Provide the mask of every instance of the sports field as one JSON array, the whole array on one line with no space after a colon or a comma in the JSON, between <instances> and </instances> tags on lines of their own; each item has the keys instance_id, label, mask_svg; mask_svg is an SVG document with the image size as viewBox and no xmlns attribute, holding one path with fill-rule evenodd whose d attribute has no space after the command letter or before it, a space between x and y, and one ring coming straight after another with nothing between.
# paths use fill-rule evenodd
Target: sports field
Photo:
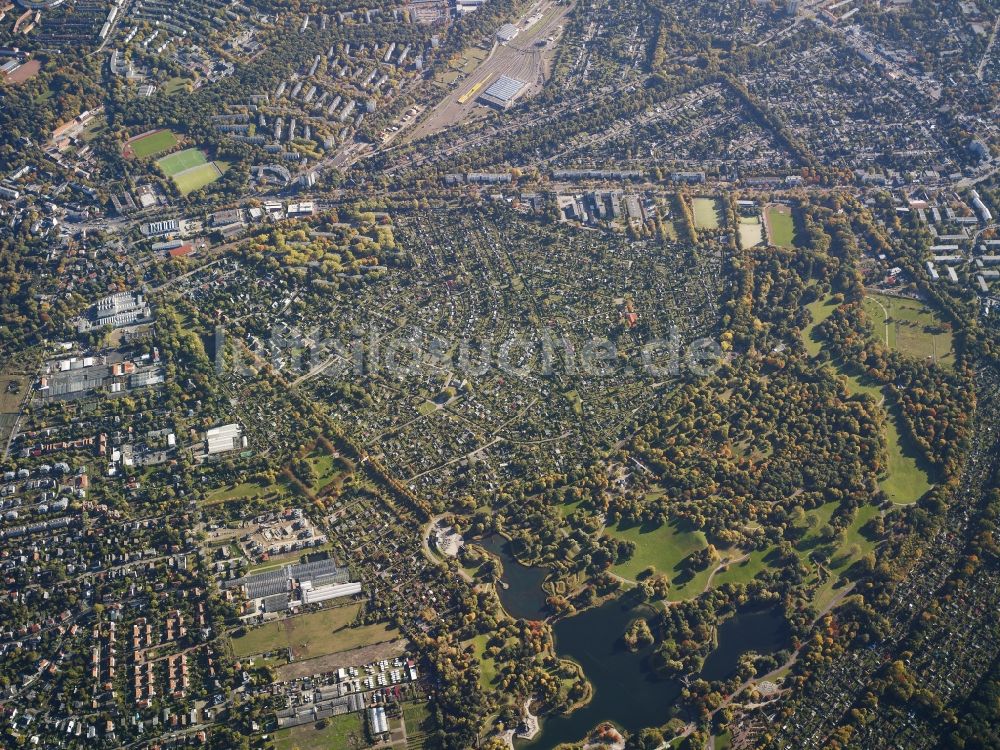
<instances>
[{"instance_id":1,"label":"sports field","mask_svg":"<svg viewBox=\"0 0 1000 750\"><path fill-rule=\"evenodd\" d=\"M794 237L794 223L790 207L778 204L772 204L765 207L765 224L769 243L774 246L781 247L791 247L795 246Z\"/></svg>"},{"instance_id":2,"label":"sports field","mask_svg":"<svg viewBox=\"0 0 1000 750\"><path fill-rule=\"evenodd\" d=\"M172 177L184 171L207 163L207 159L204 153L200 150L196 148L189 148L166 156L156 162L157 164L168 177Z\"/></svg>"},{"instance_id":3,"label":"sports field","mask_svg":"<svg viewBox=\"0 0 1000 750\"><path fill-rule=\"evenodd\" d=\"M174 133L169 130L156 130L141 135L131 139L126 143L123 152L126 158L147 158L164 152L176 146L178 141Z\"/></svg>"},{"instance_id":4,"label":"sports field","mask_svg":"<svg viewBox=\"0 0 1000 750\"><path fill-rule=\"evenodd\" d=\"M705 197L696 197L692 199L692 206L695 228L700 230L707 229L717 229L722 223L722 216L721 207L716 199Z\"/></svg>"},{"instance_id":5,"label":"sports field","mask_svg":"<svg viewBox=\"0 0 1000 750\"><path fill-rule=\"evenodd\" d=\"M929 360L946 367L954 365L952 334L932 310L918 300L899 298L881 294L867 294L864 300L864 309L876 338L890 349L920 359Z\"/></svg>"},{"instance_id":6,"label":"sports field","mask_svg":"<svg viewBox=\"0 0 1000 750\"><path fill-rule=\"evenodd\" d=\"M228 166L224 161L208 162L204 152L196 148L190 148L169 155L157 161L157 164L165 174L173 180L182 195L186 195L210 184L220 177Z\"/></svg>"},{"instance_id":7,"label":"sports field","mask_svg":"<svg viewBox=\"0 0 1000 750\"><path fill-rule=\"evenodd\" d=\"M763 230L760 218L757 216L750 217L742 216L739 219L738 233L741 247L746 248L754 247L763 244Z\"/></svg>"},{"instance_id":8,"label":"sports field","mask_svg":"<svg viewBox=\"0 0 1000 750\"><path fill-rule=\"evenodd\" d=\"M177 174L172 177L182 195L186 195L210 184L220 178L228 165L223 162L211 162L194 167Z\"/></svg>"}]
</instances>

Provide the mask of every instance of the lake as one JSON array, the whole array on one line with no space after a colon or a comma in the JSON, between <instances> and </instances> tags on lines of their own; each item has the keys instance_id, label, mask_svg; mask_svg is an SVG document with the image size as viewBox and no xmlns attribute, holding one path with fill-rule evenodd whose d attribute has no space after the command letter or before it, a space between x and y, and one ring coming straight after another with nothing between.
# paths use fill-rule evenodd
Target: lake
<instances>
[{"instance_id":1,"label":"lake","mask_svg":"<svg viewBox=\"0 0 1000 750\"><path fill-rule=\"evenodd\" d=\"M526 566L517 561L511 550L509 541L499 534L494 534L473 542L500 558L503 566L503 585L497 585L498 595L506 611L514 617L530 620L543 620L548 615L546 602L547 596L541 586L549 571L545 568Z\"/></svg>"},{"instance_id":2,"label":"lake","mask_svg":"<svg viewBox=\"0 0 1000 750\"><path fill-rule=\"evenodd\" d=\"M653 610L646 607L638 609L623 605L619 599L600 605L554 623L555 646L559 656L571 659L580 664L594 691L590 702L567 716L553 715L543 719L539 735L531 742L518 743L517 748L552 748L563 742L579 741L600 722L609 720L633 733L645 727L664 723L682 690L678 680L660 678L648 668L648 660L654 649L652 645L633 654L621 643L621 637L632 620L641 615L649 616Z\"/></svg>"},{"instance_id":3,"label":"lake","mask_svg":"<svg viewBox=\"0 0 1000 750\"><path fill-rule=\"evenodd\" d=\"M753 610L740 612L726 620L718 627L717 646L704 661L701 676L707 680L725 680L732 676L736 671L740 657L750 650L762 655L775 653L788 645L790 638L790 630L779 605L765 609Z\"/></svg>"},{"instance_id":4,"label":"lake","mask_svg":"<svg viewBox=\"0 0 1000 750\"><path fill-rule=\"evenodd\" d=\"M580 741L601 721L610 721L630 732L666 723L681 692L680 680L660 678L648 665L654 646L632 653L622 644L621 637L635 617L653 615L654 609L648 606L632 607L617 599L553 623L556 652L560 657L571 659L580 665L593 688L591 701L567 716L555 715L542 718L540 734L531 742L517 741L518 750L556 747L559 743ZM788 644L789 631L779 606L766 609L740 612L718 626L718 647L707 656L702 674L706 679L724 680L734 673L741 655L750 649L762 654L773 653ZM496 587L505 611L515 617L538 620L546 618L546 593L540 588L548 569L521 565L512 554L509 541L496 534L476 542L503 561L503 586Z\"/></svg>"}]
</instances>

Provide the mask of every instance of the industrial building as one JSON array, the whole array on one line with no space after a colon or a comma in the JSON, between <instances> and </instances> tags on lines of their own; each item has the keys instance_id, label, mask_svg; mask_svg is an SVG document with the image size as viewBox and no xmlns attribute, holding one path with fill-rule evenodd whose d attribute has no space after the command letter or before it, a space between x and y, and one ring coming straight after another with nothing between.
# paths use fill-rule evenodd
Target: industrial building
<instances>
[{"instance_id":1,"label":"industrial building","mask_svg":"<svg viewBox=\"0 0 1000 750\"><path fill-rule=\"evenodd\" d=\"M151 237L156 236L160 236L174 233L179 231L180 226L178 220L174 219L167 219L143 224L140 229L143 235Z\"/></svg>"},{"instance_id":2,"label":"industrial building","mask_svg":"<svg viewBox=\"0 0 1000 750\"><path fill-rule=\"evenodd\" d=\"M501 44L505 44L513 40L519 34L519 30L514 24L506 23L498 30L496 35L497 39Z\"/></svg>"},{"instance_id":3,"label":"industrial building","mask_svg":"<svg viewBox=\"0 0 1000 750\"><path fill-rule=\"evenodd\" d=\"M235 423L208 429L205 434L206 451L209 456L239 449L245 442L240 425Z\"/></svg>"},{"instance_id":4,"label":"industrial building","mask_svg":"<svg viewBox=\"0 0 1000 750\"><path fill-rule=\"evenodd\" d=\"M115 328L126 326L137 322L151 319L152 315L151 310L142 295L129 292L121 292L98 300L95 307L95 320L96 326L111 326Z\"/></svg>"},{"instance_id":5,"label":"industrial building","mask_svg":"<svg viewBox=\"0 0 1000 750\"><path fill-rule=\"evenodd\" d=\"M502 74L498 79L491 84L480 97L480 101L505 110L510 108L528 85L524 82Z\"/></svg>"},{"instance_id":6,"label":"industrial building","mask_svg":"<svg viewBox=\"0 0 1000 750\"><path fill-rule=\"evenodd\" d=\"M258 600L258 608L265 612L275 612L298 606L317 603L345 596L351 596L362 592L361 582L350 582L347 568L340 568L332 558L310 562L288 565L281 568L222 583L225 588L240 588L249 600Z\"/></svg>"}]
</instances>

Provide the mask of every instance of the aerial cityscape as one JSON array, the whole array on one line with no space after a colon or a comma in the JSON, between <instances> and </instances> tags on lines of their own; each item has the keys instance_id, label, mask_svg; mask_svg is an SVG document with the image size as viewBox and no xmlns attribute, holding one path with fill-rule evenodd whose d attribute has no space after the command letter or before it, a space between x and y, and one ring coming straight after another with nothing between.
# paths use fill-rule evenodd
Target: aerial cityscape
<instances>
[{"instance_id":1,"label":"aerial cityscape","mask_svg":"<svg viewBox=\"0 0 1000 750\"><path fill-rule=\"evenodd\" d=\"M1000 750L1000 0L0 0L0 748L347 750Z\"/></svg>"}]
</instances>

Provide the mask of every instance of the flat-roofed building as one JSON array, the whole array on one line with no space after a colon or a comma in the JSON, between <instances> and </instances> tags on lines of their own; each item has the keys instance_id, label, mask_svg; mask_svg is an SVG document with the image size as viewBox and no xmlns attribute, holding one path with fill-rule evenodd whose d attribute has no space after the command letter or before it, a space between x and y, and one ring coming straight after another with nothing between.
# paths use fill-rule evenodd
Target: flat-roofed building
<instances>
[{"instance_id":1,"label":"flat-roofed building","mask_svg":"<svg viewBox=\"0 0 1000 750\"><path fill-rule=\"evenodd\" d=\"M491 84L479 98L483 102L506 110L511 107L526 88L527 84L523 81L518 80L502 74L498 79Z\"/></svg>"},{"instance_id":2,"label":"flat-roofed building","mask_svg":"<svg viewBox=\"0 0 1000 750\"><path fill-rule=\"evenodd\" d=\"M519 34L519 29L514 25L510 23L505 23L497 32L496 37L499 42L505 44L513 40Z\"/></svg>"},{"instance_id":3,"label":"flat-roofed building","mask_svg":"<svg viewBox=\"0 0 1000 750\"><path fill-rule=\"evenodd\" d=\"M241 445L242 429L240 425L235 423L212 428L206 431L205 436L207 453L210 455L226 452L238 449Z\"/></svg>"}]
</instances>

